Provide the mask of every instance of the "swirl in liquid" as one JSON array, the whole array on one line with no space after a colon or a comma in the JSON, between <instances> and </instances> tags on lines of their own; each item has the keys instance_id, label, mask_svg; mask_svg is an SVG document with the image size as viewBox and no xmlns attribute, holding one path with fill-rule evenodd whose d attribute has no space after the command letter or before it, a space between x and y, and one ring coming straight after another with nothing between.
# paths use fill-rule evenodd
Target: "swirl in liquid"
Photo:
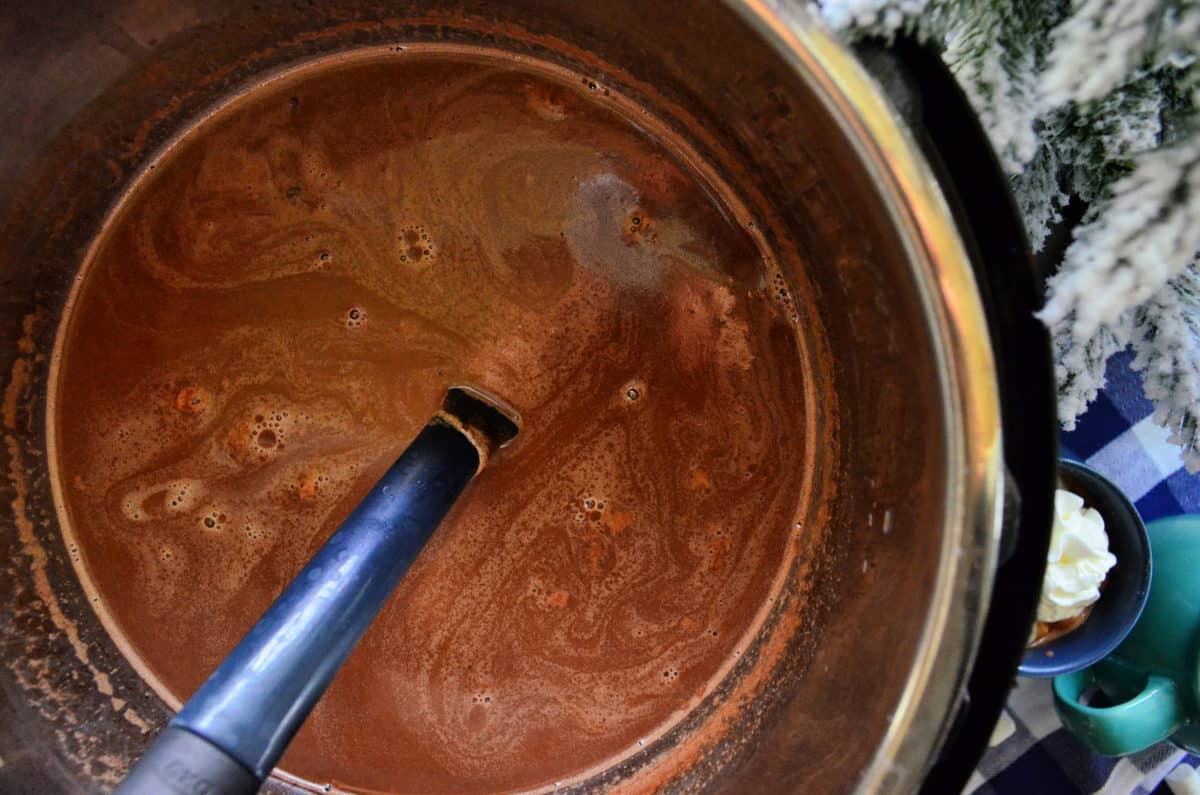
<instances>
[{"instance_id":1,"label":"swirl in liquid","mask_svg":"<svg viewBox=\"0 0 1200 795\"><path fill-rule=\"evenodd\" d=\"M793 552L791 530L804 463L803 386L797 337L765 253L714 186L685 165L685 154L573 76L492 55L427 50L307 68L262 85L208 117L168 150L132 188L92 251L61 337L52 419L68 541L78 547L80 573L114 636L164 697L180 702L193 692L435 411L448 384L468 383L501 395L523 414L523 434L492 460L439 530L295 740L281 767L308 781L381 791L463 793L548 788L635 752L706 696L745 642Z\"/></svg>"}]
</instances>

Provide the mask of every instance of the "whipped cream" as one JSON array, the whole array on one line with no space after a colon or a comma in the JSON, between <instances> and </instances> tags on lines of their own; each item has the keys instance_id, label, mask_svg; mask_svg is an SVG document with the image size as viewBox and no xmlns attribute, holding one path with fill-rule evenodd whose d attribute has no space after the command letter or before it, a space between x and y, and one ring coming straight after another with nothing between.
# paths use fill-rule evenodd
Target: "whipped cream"
<instances>
[{"instance_id":1,"label":"whipped cream","mask_svg":"<svg viewBox=\"0 0 1200 795\"><path fill-rule=\"evenodd\" d=\"M1037 620L1052 623L1076 617L1099 598L1101 585L1107 573L1116 564L1116 558L1109 552L1103 517L1095 509L1085 508L1083 499L1070 491L1058 489L1055 496L1054 520L1047 567L1037 611Z\"/></svg>"}]
</instances>

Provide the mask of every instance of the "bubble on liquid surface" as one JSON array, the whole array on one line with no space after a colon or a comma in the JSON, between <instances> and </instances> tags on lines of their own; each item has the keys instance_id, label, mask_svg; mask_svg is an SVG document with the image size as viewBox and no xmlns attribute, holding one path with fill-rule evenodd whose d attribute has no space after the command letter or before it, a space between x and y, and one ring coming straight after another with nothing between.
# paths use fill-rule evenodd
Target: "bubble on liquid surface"
<instances>
[{"instance_id":1,"label":"bubble on liquid surface","mask_svg":"<svg viewBox=\"0 0 1200 795\"><path fill-rule=\"evenodd\" d=\"M347 328L354 329L361 327L366 323L367 318L367 314L366 310L358 306L352 306L345 311L344 318L344 323Z\"/></svg>"},{"instance_id":2,"label":"bubble on liquid surface","mask_svg":"<svg viewBox=\"0 0 1200 795\"><path fill-rule=\"evenodd\" d=\"M400 261L411 265L422 266L430 264L436 259L437 247L424 226L420 225L413 225L402 229L397 238L397 245Z\"/></svg>"}]
</instances>

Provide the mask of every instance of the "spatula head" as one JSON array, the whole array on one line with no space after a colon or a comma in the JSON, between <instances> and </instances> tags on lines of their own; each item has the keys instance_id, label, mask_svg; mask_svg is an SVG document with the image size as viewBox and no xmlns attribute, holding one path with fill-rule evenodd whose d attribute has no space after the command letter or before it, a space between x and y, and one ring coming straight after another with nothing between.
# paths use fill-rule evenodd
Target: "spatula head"
<instances>
[{"instance_id":1,"label":"spatula head","mask_svg":"<svg viewBox=\"0 0 1200 795\"><path fill-rule=\"evenodd\" d=\"M481 432L487 437L492 449L498 449L509 443L520 432L519 416L512 408L496 397L470 386L454 386L449 389L443 402L443 410L459 419L463 423Z\"/></svg>"}]
</instances>

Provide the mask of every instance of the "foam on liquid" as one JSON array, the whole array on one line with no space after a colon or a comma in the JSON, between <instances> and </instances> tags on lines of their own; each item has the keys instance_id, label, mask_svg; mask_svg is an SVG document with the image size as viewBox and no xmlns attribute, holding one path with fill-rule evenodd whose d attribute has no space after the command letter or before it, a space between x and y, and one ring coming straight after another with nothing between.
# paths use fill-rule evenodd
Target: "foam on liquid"
<instances>
[{"instance_id":1,"label":"foam on liquid","mask_svg":"<svg viewBox=\"0 0 1200 795\"><path fill-rule=\"evenodd\" d=\"M83 577L115 635L169 700L190 695L434 413L448 384L469 383L503 396L523 414L522 436L492 460L435 536L296 739L282 768L311 781L401 792L475 792L548 787L637 750L696 704L743 644L790 554L789 536L804 464L803 383L791 313L767 257L715 187L686 167L679 149L649 135L580 79L494 56L430 50L309 68L267 84L211 116L177 143L133 188L94 249L68 318L53 399L57 469Z\"/></svg>"}]
</instances>

